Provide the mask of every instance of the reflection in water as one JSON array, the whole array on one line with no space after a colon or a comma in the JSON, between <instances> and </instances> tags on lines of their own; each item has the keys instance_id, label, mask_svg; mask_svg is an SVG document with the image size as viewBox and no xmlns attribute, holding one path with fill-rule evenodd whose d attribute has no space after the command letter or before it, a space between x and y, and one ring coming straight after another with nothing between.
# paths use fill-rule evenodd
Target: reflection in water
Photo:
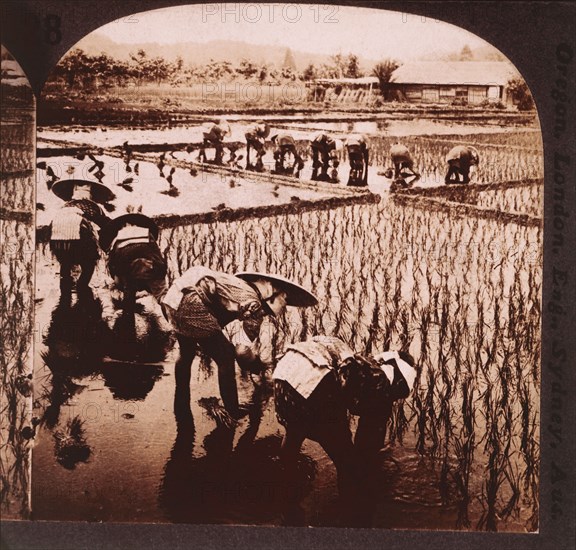
<instances>
[{"instance_id":1,"label":"reflection in water","mask_svg":"<svg viewBox=\"0 0 576 550\"><path fill-rule=\"evenodd\" d=\"M301 497L309 491L315 472L314 462L303 454L299 462L299 476L294 479L296 486L286 482L281 465L276 459L280 446L280 437L272 435L254 441L269 396L264 387L255 390L255 396L249 406L248 426L234 449L235 426L230 427L220 422L205 438L202 445L207 454L197 459L194 455L195 426L190 406L190 390L188 384L176 386L174 409L177 426L177 436L165 469L159 496L161 507L171 521L199 523L280 523L280 518L285 512L286 502L292 502L294 493Z\"/></svg>"},{"instance_id":2,"label":"reflection in water","mask_svg":"<svg viewBox=\"0 0 576 550\"><path fill-rule=\"evenodd\" d=\"M55 444L55 455L58 463L68 469L73 469L78 462L87 462L92 450L86 440L83 422L78 415L69 419L63 427L56 429L59 424L61 407L87 387L75 383L73 379L91 375L96 371L104 353L100 341L107 327L102 319L102 304L94 296L90 289L84 289L78 293L76 302L71 292L64 292L61 296L58 304L52 313L51 322L45 340L48 350L41 354L44 362L51 372L52 376L51 384L41 397L47 403L41 420L53 433Z\"/></svg>"},{"instance_id":3,"label":"reflection in water","mask_svg":"<svg viewBox=\"0 0 576 550\"><path fill-rule=\"evenodd\" d=\"M110 389L112 394L115 399L124 400L144 400L153 388L155 383L162 377L164 370L162 366L158 365L126 363L118 362L111 362L103 365L100 369L105 381L105 385Z\"/></svg>"},{"instance_id":4,"label":"reflection in water","mask_svg":"<svg viewBox=\"0 0 576 550\"><path fill-rule=\"evenodd\" d=\"M40 354L51 373L51 382L40 396L39 402L44 408L41 421L52 433L55 445L54 450L57 462L65 468L72 469L80 462L87 462L92 452L88 443L83 420L77 415L65 421L61 418L61 408L89 386L76 383L80 380L98 373L102 375L114 398L122 400L144 400L164 373L163 368L158 365L111 362L105 363L104 358L111 346L119 341L119 335L114 335L103 318L103 307L90 288L84 288L77 293L63 292L51 316L51 321L44 342L48 349ZM152 342L143 339L137 342L141 354L156 359L165 357L168 338L166 334L162 333L154 316L145 312L141 317L150 331L149 338Z\"/></svg>"},{"instance_id":5,"label":"reflection in water","mask_svg":"<svg viewBox=\"0 0 576 550\"><path fill-rule=\"evenodd\" d=\"M44 410L43 421L49 429L53 429L59 422L60 408L72 397L82 391L86 387L74 383L73 378L85 377L94 373L102 359L104 352L101 345L101 339L107 327L102 320L102 305L89 288L78 294L75 303L73 293L62 293L60 300L52 313L50 325L44 342L49 349L40 355L53 376L51 386L42 396L48 404Z\"/></svg>"},{"instance_id":6,"label":"reflection in water","mask_svg":"<svg viewBox=\"0 0 576 550\"><path fill-rule=\"evenodd\" d=\"M54 374L66 374L70 376L85 376L94 372L105 353L102 344L102 339L108 329L102 318L102 304L93 294L92 289L86 288L77 294L77 298L74 302L74 294L70 292L62 294L58 303L51 316L51 322L44 342L48 348L45 358L46 364Z\"/></svg>"},{"instance_id":7,"label":"reflection in water","mask_svg":"<svg viewBox=\"0 0 576 550\"><path fill-rule=\"evenodd\" d=\"M251 376L254 383L254 389L248 406L248 426L238 441L236 447L236 452L245 452L249 451L249 447L253 444L260 428L264 412L272 396L272 386L271 381L267 379L263 376L258 378L256 382L254 382L255 378L248 374L247 376Z\"/></svg>"},{"instance_id":8,"label":"reflection in water","mask_svg":"<svg viewBox=\"0 0 576 550\"><path fill-rule=\"evenodd\" d=\"M156 312L142 307L141 312L125 311L119 311L113 323L113 327L109 334L109 341L108 352L109 356L119 360L129 361L156 362L164 360L173 343L173 339Z\"/></svg>"}]
</instances>

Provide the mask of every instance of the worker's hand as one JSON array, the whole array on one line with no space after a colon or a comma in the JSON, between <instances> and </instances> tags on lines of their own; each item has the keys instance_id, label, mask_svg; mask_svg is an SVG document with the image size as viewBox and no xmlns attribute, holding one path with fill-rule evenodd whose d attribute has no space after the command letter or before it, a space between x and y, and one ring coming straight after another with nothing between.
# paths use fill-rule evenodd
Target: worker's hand
<instances>
[{"instance_id":1,"label":"worker's hand","mask_svg":"<svg viewBox=\"0 0 576 550\"><path fill-rule=\"evenodd\" d=\"M251 372L249 373L257 374L261 373L266 367L262 362L258 354L254 348L243 344L239 344L235 346L235 352L236 360L241 370Z\"/></svg>"}]
</instances>

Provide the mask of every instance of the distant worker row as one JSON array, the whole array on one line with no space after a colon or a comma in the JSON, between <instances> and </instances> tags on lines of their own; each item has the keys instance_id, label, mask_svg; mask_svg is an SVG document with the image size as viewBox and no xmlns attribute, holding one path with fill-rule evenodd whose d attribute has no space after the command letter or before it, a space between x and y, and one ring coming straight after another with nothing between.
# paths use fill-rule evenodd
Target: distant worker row
<instances>
[{"instance_id":1,"label":"distant worker row","mask_svg":"<svg viewBox=\"0 0 576 550\"><path fill-rule=\"evenodd\" d=\"M347 185L354 186L368 186L368 163L369 159L367 138L362 135L350 135L343 141L322 132L313 135L310 143L313 165L312 180L338 182L338 169L342 152L346 149L350 164L350 170ZM305 164L294 138L289 132L281 132L271 135L271 128L266 122L260 121L248 127L245 133L246 145L246 161L245 166L246 170L264 171L263 158L266 153L266 139L270 140L274 146L273 154L275 163L273 173L299 177ZM216 123L208 123L203 126L203 143L199 156L199 160L207 162L205 148L215 148L215 154L213 161L216 164L224 164L224 138L232 133L228 122L223 119ZM231 151L231 157L235 159L235 151ZM250 161L252 153L254 162Z\"/></svg>"},{"instance_id":2,"label":"distant worker row","mask_svg":"<svg viewBox=\"0 0 576 550\"><path fill-rule=\"evenodd\" d=\"M339 183L338 170L344 149L347 153L350 167L347 185L354 186L368 186L369 145L367 137L359 134L350 135L341 140L324 132L318 132L311 137L310 146L312 161L312 180ZM262 120L249 126L245 133L246 145L246 170L264 171L263 157L266 153L266 139L270 140L274 147L273 155L275 163L273 173L292 176L299 178L305 165L302 155L293 136L288 132L279 132L271 135L270 126ZM445 157L448 166L444 183L470 183L470 169L479 164L478 150L470 146L460 145L452 148ZM390 155L394 168L382 172L389 179L393 179L393 188L408 187L421 178L414 168L414 161L408 148L397 141L390 149ZM208 162L205 148L215 148L214 164L224 164L225 137L231 134L230 124L223 118L218 122L211 122L203 125L203 142L199 157L202 162ZM235 150L231 150L229 162L236 160ZM256 156L254 165L251 161L251 154Z\"/></svg>"}]
</instances>

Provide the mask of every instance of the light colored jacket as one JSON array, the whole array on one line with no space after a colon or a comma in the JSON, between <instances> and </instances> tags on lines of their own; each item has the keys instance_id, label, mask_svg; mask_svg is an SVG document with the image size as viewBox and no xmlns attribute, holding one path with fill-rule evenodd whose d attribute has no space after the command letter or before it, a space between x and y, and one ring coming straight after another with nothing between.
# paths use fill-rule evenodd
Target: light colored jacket
<instances>
[{"instance_id":1,"label":"light colored jacket","mask_svg":"<svg viewBox=\"0 0 576 550\"><path fill-rule=\"evenodd\" d=\"M253 287L243 280L233 275L215 271L203 266L193 266L174 281L162 301L166 305L175 311L179 308L185 290L194 289L204 304L210 308L211 304L223 308L227 311L235 314L237 319L246 319L251 317L263 307L258 293Z\"/></svg>"},{"instance_id":2,"label":"light colored jacket","mask_svg":"<svg viewBox=\"0 0 576 550\"><path fill-rule=\"evenodd\" d=\"M285 353L278 363L273 373L273 380L284 380L305 398L309 397L324 377L332 371L336 369L346 360L354 356L353 350L338 338L326 336L318 336L309 340L288 345Z\"/></svg>"}]
</instances>

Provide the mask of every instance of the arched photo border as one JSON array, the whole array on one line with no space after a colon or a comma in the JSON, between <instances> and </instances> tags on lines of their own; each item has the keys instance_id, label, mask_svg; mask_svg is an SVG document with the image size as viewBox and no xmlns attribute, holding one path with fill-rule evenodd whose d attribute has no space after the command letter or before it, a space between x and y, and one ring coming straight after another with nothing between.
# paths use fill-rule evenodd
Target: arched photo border
<instances>
[{"instance_id":1,"label":"arched photo border","mask_svg":"<svg viewBox=\"0 0 576 550\"><path fill-rule=\"evenodd\" d=\"M446 532L317 529L263 528L177 525L103 525L52 523L3 522L2 537L9 548L62 546L66 540L71 547L125 548L134 546L136 539L152 547L200 545L209 548L246 547L255 548L286 547L343 548L379 546L390 548L450 547L484 548L488 546L504 548L568 548L574 539L574 407L568 396L574 391L574 372L569 366L575 359L574 320L574 255L570 252L576 244L574 198L575 126L574 105L558 100L558 80L566 79L573 98L576 61L573 57L576 47L574 35L576 11L566 2L368 2L362 1L337 4L406 12L456 25L479 36L501 51L521 72L532 92L537 106L544 141L545 171L543 321L542 333L541 482L541 510L540 533L535 535ZM54 64L82 37L108 22L147 10L198 2L164 0L83 2L70 0L9 0L2 3L2 41L20 64L37 95ZM60 17L61 41L50 37L50 16ZM558 172L565 175L567 184L562 198L556 193ZM560 316L554 312L553 304L564 304L565 315ZM555 246L554 236L562 231L563 246ZM572 275L563 286L559 274L567 272ZM567 211L561 231L558 217ZM562 162L568 156L571 163ZM302 6L313 4L301 1Z\"/></svg>"}]
</instances>

